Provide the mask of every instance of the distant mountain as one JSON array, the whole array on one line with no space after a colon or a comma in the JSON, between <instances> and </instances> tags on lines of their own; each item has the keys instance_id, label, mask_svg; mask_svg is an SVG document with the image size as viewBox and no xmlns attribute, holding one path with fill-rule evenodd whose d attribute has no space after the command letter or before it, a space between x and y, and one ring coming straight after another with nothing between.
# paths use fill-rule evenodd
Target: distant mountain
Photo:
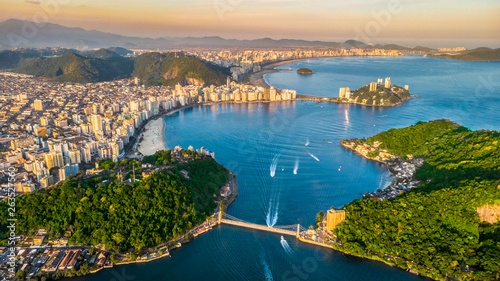
<instances>
[{"instance_id":1,"label":"distant mountain","mask_svg":"<svg viewBox=\"0 0 500 281\"><path fill-rule=\"evenodd\" d=\"M220 85L224 84L230 73L228 69L217 66L213 64L204 62L197 58L185 56L183 53L158 53L152 52L138 56L134 58L134 71L132 75L141 79L142 82L147 85L166 85L173 86L179 83L183 85L194 85L203 86L211 84Z\"/></svg>"},{"instance_id":2,"label":"distant mountain","mask_svg":"<svg viewBox=\"0 0 500 281\"><path fill-rule=\"evenodd\" d=\"M360 41L352 40L348 40L341 44L345 47L363 48L367 47L368 45Z\"/></svg>"},{"instance_id":3,"label":"distant mountain","mask_svg":"<svg viewBox=\"0 0 500 281\"><path fill-rule=\"evenodd\" d=\"M430 52L434 50L434 49L426 47L421 46L418 46L411 48L415 51Z\"/></svg>"},{"instance_id":4,"label":"distant mountain","mask_svg":"<svg viewBox=\"0 0 500 281\"><path fill-rule=\"evenodd\" d=\"M108 50L116 53L121 56L125 56L130 54L134 54L132 53L134 52L127 49L120 47L111 47L106 49L108 49Z\"/></svg>"},{"instance_id":5,"label":"distant mountain","mask_svg":"<svg viewBox=\"0 0 500 281\"><path fill-rule=\"evenodd\" d=\"M14 19L10 19L0 23L0 49L9 49L21 47L27 48L56 47L83 49L108 48L122 56L125 56L126 48L170 49L174 48L191 47L226 48L236 47L263 48L292 47L311 47L315 46L330 47L359 48L376 48L402 50L406 48L395 45L371 45L355 40L348 40L343 43L319 41L313 41L290 39L283 39L277 40L269 38L265 38L249 40L225 39L217 36L197 37L170 37L152 38L130 37L93 30L85 30L81 28L75 28L62 26L57 24L47 23L38 24L32 22ZM33 27L37 31L29 38L22 37L23 31L27 27ZM121 49L112 49L117 47L110 47L112 46L121 46Z\"/></svg>"},{"instance_id":6,"label":"distant mountain","mask_svg":"<svg viewBox=\"0 0 500 281\"><path fill-rule=\"evenodd\" d=\"M107 81L122 78L129 77L133 70L133 62L129 59L123 58L117 55L117 57L108 57L104 59L98 58L86 57L70 52L62 56L51 58L38 57L27 62L14 70L16 72L52 78L56 81L65 82L72 82L85 83Z\"/></svg>"},{"instance_id":7,"label":"distant mountain","mask_svg":"<svg viewBox=\"0 0 500 281\"><path fill-rule=\"evenodd\" d=\"M89 49L102 47L121 46L128 48L137 47L138 43L144 47L162 44L169 44L163 39L157 39L133 37L129 37L93 30L89 31L81 28L72 28L50 23L45 23L39 24L28 21L14 19L10 19L0 23L0 48L7 49L22 47L34 48L49 47L59 47L83 49ZM31 27L35 32L28 37L23 36L25 27Z\"/></svg>"},{"instance_id":8,"label":"distant mountain","mask_svg":"<svg viewBox=\"0 0 500 281\"><path fill-rule=\"evenodd\" d=\"M109 58L118 58L122 57L118 54L108 49L101 48L101 49L93 51L88 51L82 52L79 54L88 58L111 59Z\"/></svg>"},{"instance_id":9,"label":"distant mountain","mask_svg":"<svg viewBox=\"0 0 500 281\"><path fill-rule=\"evenodd\" d=\"M0 69L4 70L18 67L23 64L29 59L40 57L60 56L69 52L79 52L73 49L59 48L41 48L39 49L30 48L26 49L21 49L0 51Z\"/></svg>"},{"instance_id":10,"label":"distant mountain","mask_svg":"<svg viewBox=\"0 0 500 281\"><path fill-rule=\"evenodd\" d=\"M500 48L496 49L492 49L483 47L474 49L463 51L456 54L428 54L428 56L453 59L468 61L500 61Z\"/></svg>"}]
</instances>

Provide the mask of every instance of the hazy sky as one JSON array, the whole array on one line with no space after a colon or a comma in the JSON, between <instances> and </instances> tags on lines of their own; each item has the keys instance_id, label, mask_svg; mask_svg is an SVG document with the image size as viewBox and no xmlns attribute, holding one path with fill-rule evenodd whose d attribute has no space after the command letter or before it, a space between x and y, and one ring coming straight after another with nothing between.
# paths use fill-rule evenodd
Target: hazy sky
<instances>
[{"instance_id":1,"label":"hazy sky","mask_svg":"<svg viewBox=\"0 0 500 281\"><path fill-rule=\"evenodd\" d=\"M398 43L404 45L425 45L434 47L463 45L467 47L482 46L500 47L500 0L480 0L476 1L454 0L291 0L146 0L139 1L125 0L0 0L2 7L0 14L0 21L12 18L51 22L67 26L93 29L125 35L154 37L169 36L220 36L226 38L249 39L268 37L277 39L286 38L332 41L343 41L349 39L357 39L369 43Z\"/></svg>"}]
</instances>

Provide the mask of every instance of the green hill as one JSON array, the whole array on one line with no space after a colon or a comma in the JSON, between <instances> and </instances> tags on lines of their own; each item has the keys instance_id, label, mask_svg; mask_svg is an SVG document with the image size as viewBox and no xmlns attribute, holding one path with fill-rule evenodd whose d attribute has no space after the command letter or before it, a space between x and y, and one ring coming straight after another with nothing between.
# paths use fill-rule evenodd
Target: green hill
<instances>
[{"instance_id":1,"label":"green hill","mask_svg":"<svg viewBox=\"0 0 500 281\"><path fill-rule=\"evenodd\" d=\"M411 127L391 130L357 142L373 144L377 141L383 143L379 145L390 152L405 157L409 154L426 160L416 172L415 178L421 182L420 186L393 199L386 200L372 199L355 200L344 207L347 219L334 230L339 242L338 249L356 255L376 259L441 281L446 277L462 280L497 280L500 276L500 221L493 216L486 218L477 214L482 210L489 210L499 218L500 198L500 133L495 131L473 131L446 120L424 123L420 122Z\"/></svg>"},{"instance_id":2,"label":"green hill","mask_svg":"<svg viewBox=\"0 0 500 281\"><path fill-rule=\"evenodd\" d=\"M14 69L25 63L31 59L44 56L48 57L53 56L59 56L65 54L69 52L78 52L75 50L63 48L40 48L36 49L30 48L24 48L26 49L6 50L0 52L0 69Z\"/></svg>"},{"instance_id":3,"label":"green hill","mask_svg":"<svg viewBox=\"0 0 500 281\"><path fill-rule=\"evenodd\" d=\"M227 78L230 74L228 69L220 67L210 63L206 63L197 58L185 56L183 53L158 53L152 52L137 56L134 60L134 69L133 76L138 77L147 85L164 85L173 86L179 83L183 85L190 84L202 86L211 84L220 85L224 84Z\"/></svg>"},{"instance_id":4,"label":"green hill","mask_svg":"<svg viewBox=\"0 0 500 281\"><path fill-rule=\"evenodd\" d=\"M428 54L428 56L435 57L454 59L458 60L471 61L500 61L500 48L496 49L492 49L483 47L481 48L477 48L472 50L468 50L455 54Z\"/></svg>"},{"instance_id":5,"label":"green hill","mask_svg":"<svg viewBox=\"0 0 500 281\"><path fill-rule=\"evenodd\" d=\"M138 250L165 242L184 233L210 216L217 205L214 202L219 194L219 190L228 180L228 171L211 158L194 155L197 159L186 164L172 160L171 150L158 152L152 156L148 156L148 161L160 168L134 184L115 180L119 172L126 179L132 177L132 164L135 168L136 174L140 179L141 163L133 160L124 160L115 164L109 160L102 162L101 166L104 170L99 176L87 178L83 173L79 173L52 187L42 189L17 197L16 206L19 210L16 214L19 222L16 226L18 233L28 234L40 228L48 228L50 237L62 237L67 230L71 233L70 244L89 245L104 244L108 250L119 252L134 248ZM8 214L7 200L2 200L0 204L0 216L3 220L0 224L0 244L7 245L7 224L4 222ZM180 170L189 172L189 179L182 174Z\"/></svg>"},{"instance_id":6,"label":"green hill","mask_svg":"<svg viewBox=\"0 0 500 281\"><path fill-rule=\"evenodd\" d=\"M94 51L89 51L81 52L80 55L89 58L110 59L117 58L118 58L122 57L118 54L112 51L107 49L102 48Z\"/></svg>"},{"instance_id":7,"label":"green hill","mask_svg":"<svg viewBox=\"0 0 500 281\"><path fill-rule=\"evenodd\" d=\"M106 49L108 49L108 50L116 53L121 56L125 56L129 54L133 54L133 52L125 48L119 47L111 47Z\"/></svg>"},{"instance_id":8,"label":"green hill","mask_svg":"<svg viewBox=\"0 0 500 281\"><path fill-rule=\"evenodd\" d=\"M127 77L129 76L133 69L133 64L131 60L119 57L115 57L104 59L84 57L71 52L59 57L51 58L46 58L40 57L30 61L15 69L14 71L27 74L52 78L56 81L63 82L70 82L85 83L107 81Z\"/></svg>"},{"instance_id":9,"label":"green hill","mask_svg":"<svg viewBox=\"0 0 500 281\"><path fill-rule=\"evenodd\" d=\"M220 85L224 84L228 75L230 75L229 70L210 63L204 62L197 58L187 56L182 53L147 53L134 58L127 58L107 49L101 49L94 51L88 51L77 54L71 51L56 57L43 57L41 52L36 52L24 54L18 51L5 51L0 53L0 61L2 68L14 68L13 71L21 73L50 78L60 82L72 82L83 83L107 81L134 76L139 78L147 85L166 85L173 86L178 83L184 85L189 84L202 86L211 84Z\"/></svg>"},{"instance_id":10,"label":"green hill","mask_svg":"<svg viewBox=\"0 0 500 281\"><path fill-rule=\"evenodd\" d=\"M384 85L378 85L375 91L370 92L370 88L369 84L368 84L352 92L350 99L340 99L341 101L351 103L371 105L378 106L390 106L399 105L406 101L412 99L409 91L397 85L393 85L389 88L385 88Z\"/></svg>"}]
</instances>

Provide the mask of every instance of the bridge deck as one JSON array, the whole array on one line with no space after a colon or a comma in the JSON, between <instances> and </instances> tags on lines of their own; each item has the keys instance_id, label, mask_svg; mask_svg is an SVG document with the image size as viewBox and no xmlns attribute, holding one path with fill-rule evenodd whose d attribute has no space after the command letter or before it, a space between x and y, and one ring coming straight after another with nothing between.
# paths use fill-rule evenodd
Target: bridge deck
<instances>
[{"instance_id":1,"label":"bridge deck","mask_svg":"<svg viewBox=\"0 0 500 281\"><path fill-rule=\"evenodd\" d=\"M296 236L296 232L294 231L276 228L274 228L262 225L250 223L239 222L226 219L222 219L221 222L226 224L243 227L246 228L254 229L263 231L277 233L281 234L286 235Z\"/></svg>"}]
</instances>

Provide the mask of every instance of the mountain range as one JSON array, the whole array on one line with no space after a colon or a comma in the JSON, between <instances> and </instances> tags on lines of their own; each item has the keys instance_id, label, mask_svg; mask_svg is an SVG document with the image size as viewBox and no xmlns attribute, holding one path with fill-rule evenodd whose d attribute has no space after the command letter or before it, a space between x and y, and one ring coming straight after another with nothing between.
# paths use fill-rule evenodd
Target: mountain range
<instances>
[{"instance_id":1,"label":"mountain range","mask_svg":"<svg viewBox=\"0 0 500 281\"><path fill-rule=\"evenodd\" d=\"M87 30L76 27L66 27L58 24L48 23L36 23L28 21L15 19L10 19L0 23L0 49L25 48L59 47L81 49L86 49L105 48L113 46L119 46L130 49L137 49L141 48L152 49L169 49L184 47L195 47L220 48L241 47L254 48L261 47L265 48L288 47L310 47L314 46L323 47L368 48L376 48L398 50L413 49L392 44L384 45L371 45L355 40L348 40L342 43L335 42L313 41L290 39L283 39L277 40L269 38L265 38L249 40L225 39L217 36L199 37L161 37L157 38L139 37L133 37L125 36L93 30ZM431 50L429 47L424 49Z\"/></svg>"}]
</instances>

